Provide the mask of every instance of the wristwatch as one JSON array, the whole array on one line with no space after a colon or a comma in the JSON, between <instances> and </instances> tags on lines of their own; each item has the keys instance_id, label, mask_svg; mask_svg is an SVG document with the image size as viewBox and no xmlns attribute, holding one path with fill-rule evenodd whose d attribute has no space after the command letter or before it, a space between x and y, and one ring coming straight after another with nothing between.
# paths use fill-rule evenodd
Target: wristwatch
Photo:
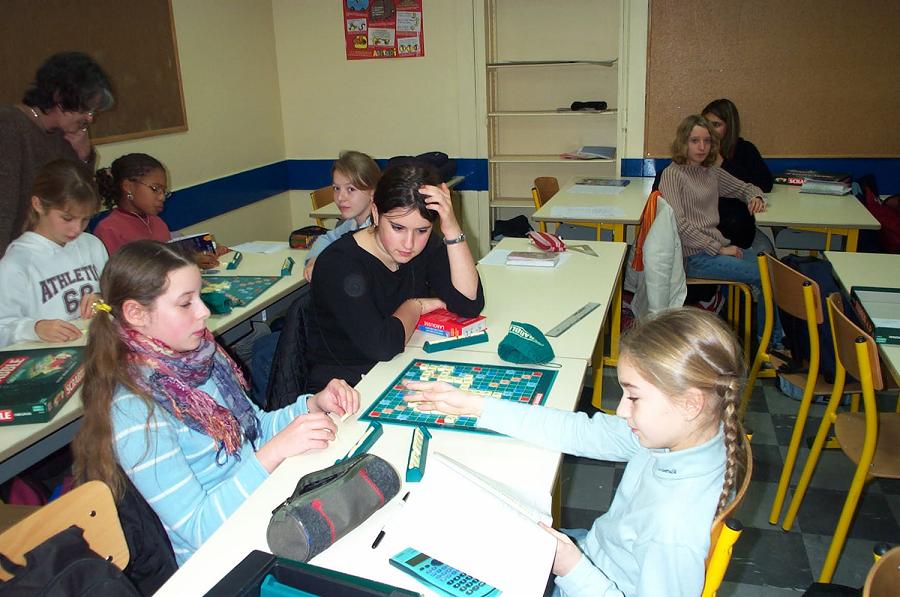
<instances>
[{"instance_id":1,"label":"wristwatch","mask_svg":"<svg viewBox=\"0 0 900 597\"><path fill-rule=\"evenodd\" d=\"M464 233L460 233L458 237L452 238L444 238L443 241L445 245L453 245L458 244L466 240L466 236Z\"/></svg>"}]
</instances>

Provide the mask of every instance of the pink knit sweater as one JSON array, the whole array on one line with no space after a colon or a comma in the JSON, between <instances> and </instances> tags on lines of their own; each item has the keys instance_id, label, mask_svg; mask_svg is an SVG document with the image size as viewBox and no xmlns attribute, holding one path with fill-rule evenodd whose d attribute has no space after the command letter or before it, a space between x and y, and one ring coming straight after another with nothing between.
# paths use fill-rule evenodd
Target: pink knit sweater
<instances>
[{"instance_id":1,"label":"pink knit sweater","mask_svg":"<svg viewBox=\"0 0 900 597\"><path fill-rule=\"evenodd\" d=\"M755 196L764 197L762 190L754 185L743 182L717 166L681 165L672 163L663 171L659 188L662 195L674 211L685 257L704 252L710 255L717 255L722 246L730 245L729 240L723 236L716 227L719 223L718 206L718 197L723 196L740 198L747 202Z\"/></svg>"}]
</instances>

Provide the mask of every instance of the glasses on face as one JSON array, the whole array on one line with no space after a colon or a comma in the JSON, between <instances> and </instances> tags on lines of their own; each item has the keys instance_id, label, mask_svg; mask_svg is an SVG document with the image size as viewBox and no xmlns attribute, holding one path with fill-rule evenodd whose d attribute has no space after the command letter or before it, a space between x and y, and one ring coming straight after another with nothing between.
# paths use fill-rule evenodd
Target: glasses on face
<instances>
[{"instance_id":1,"label":"glasses on face","mask_svg":"<svg viewBox=\"0 0 900 597\"><path fill-rule=\"evenodd\" d=\"M172 192L167 190L165 187L159 185L153 184L148 184L138 179L131 179L132 181L142 185L150 189L154 193L162 196L166 199L171 198Z\"/></svg>"},{"instance_id":2,"label":"glasses on face","mask_svg":"<svg viewBox=\"0 0 900 597\"><path fill-rule=\"evenodd\" d=\"M65 112L72 112L80 114L87 118L92 119L96 116L99 110L95 109L85 110L80 109L72 110L68 110L60 104L56 104L60 111Z\"/></svg>"}]
</instances>

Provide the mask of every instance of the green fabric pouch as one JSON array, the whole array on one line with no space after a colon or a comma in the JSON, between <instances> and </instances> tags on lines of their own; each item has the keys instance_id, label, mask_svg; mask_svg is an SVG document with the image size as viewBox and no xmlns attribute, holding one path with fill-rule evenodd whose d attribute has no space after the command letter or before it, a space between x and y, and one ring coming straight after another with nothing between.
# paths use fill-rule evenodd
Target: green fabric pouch
<instances>
[{"instance_id":1,"label":"green fabric pouch","mask_svg":"<svg viewBox=\"0 0 900 597\"><path fill-rule=\"evenodd\" d=\"M225 294L221 292L202 292L200 295L203 301L209 309L212 314L222 315L231 313L234 305L231 299Z\"/></svg>"},{"instance_id":2,"label":"green fabric pouch","mask_svg":"<svg viewBox=\"0 0 900 597\"><path fill-rule=\"evenodd\" d=\"M498 354L503 360L519 364L540 364L550 362L555 355L549 341L540 330L530 324L512 321L508 333L500 343L498 347Z\"/></svg>"}]
</instances>

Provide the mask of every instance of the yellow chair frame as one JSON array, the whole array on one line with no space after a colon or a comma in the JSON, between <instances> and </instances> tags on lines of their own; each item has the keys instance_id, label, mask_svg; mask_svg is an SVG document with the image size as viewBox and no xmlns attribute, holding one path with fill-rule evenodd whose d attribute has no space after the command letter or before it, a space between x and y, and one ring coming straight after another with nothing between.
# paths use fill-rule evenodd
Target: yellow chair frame
<instances>
[{"instance_id":1,"label":"yellow chair frame","mask_svg":"<svg viewBox=\"0 0 900 597\"><path fill-rule=\"evenodd\" d=\"M788 313L806 322L810 346L810 355L806 377L802 382L804 388L784 463L769 516L769 524L778 524L795 464L812 400L817 393L829 393L832 387L819 380L820 352L818 327L824 320L818 284L813 280L796 271L770 255L762 253L758 257L762 291L766 316L763 330L759 345L741 401L740 416L743 417L763 362L774 363L767 349L774 325L775 304Z\"/></svg>"},{"instance_id":2,"label":"yellow chair frame","mask_svg":"<svg viewBox=\"0 0 900 597\"><path fill-rule=\"evenodd\" d=\"M334 193L332 185L328 185L328 186L317 189L311 192L310 195L313 211L334 202ZM320 218L316 218L317 225L324 227L323 220Z\"/></svg>"},{"instance_id":3,"label":"yellow chair frame","mask_svg":"<svg viewBox=\"0 0 900 597\"><path fill-rule=\"evenodd\" d=\"M883 388L882 378L877 350L874 340L848 318L841 308L840 295L836 293L829 297L828 310L834 338L837 367L834 388L784 521L783 529L788 531L794 522L829 432L833 424L842 449L857 466L818 581L824 583L831 582L865 483L876 477L900 478L900 458L895 451L900 442L900 413L878 413L874 392ZM847 372L861 381L864 413L851 412L836 414L844 389Z\"/></svg>"},{"instance_id":4,"label":"yellow chair frame","mask_svg":"<svg viewBox=\"0 0 900 597\"><path fill-rule=\"evenodd\" d=\"M715 519L712 526L710 550L707 557L704 586L701 597L715 597L729 565L734 545L742 533L743 527L739 521L731 516L742 501L748 489L752 477L753 463L751 446L749 437L745 437L744 443L747 467L733 499L729 504Z\"/></svg>"}]
</instances>

